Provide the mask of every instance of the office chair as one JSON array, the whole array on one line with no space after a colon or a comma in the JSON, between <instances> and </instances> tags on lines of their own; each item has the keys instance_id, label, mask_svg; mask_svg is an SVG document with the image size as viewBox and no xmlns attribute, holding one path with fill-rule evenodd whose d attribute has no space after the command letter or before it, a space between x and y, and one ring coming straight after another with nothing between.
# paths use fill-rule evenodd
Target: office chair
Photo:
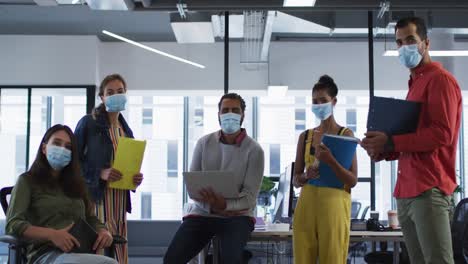
<instances>
[{"instance_id":1,"label":"office chair","mask_svg":"<svg viewBox=\"0 0 468 264\"><path fill-rule=\"evenodd\" d=\"M363 211L361 215L361 218L359 219L364 220L366 219L367 212L369 211L370 207L371 206L366 206Z\"/></svg>"},{"instance_id":2,"label":"office chair","mask_svg":"<svg viewBox=\"0 0 468 264\"><path fill-rule=\"evenodd\" d=\"M364 256L367 251L367 246L366 242L356 242L350 244L349 249L350 257L353 258L360 256ZM356 208L360 208L355 213L354 217L351 218L353 219L357 219L360 210L361 204L362 203L356 202L352 202L352 207L351 205L352 211L352 217L353 215L353 205L355 209ZM360 220L365 220L366 215L370 207L366 206L363 211L360 217Z\"/></svg>"},{"instance_id":3,"label":"office chair","mask_svg":"<svg viewBox=\"0 0 468 264\"><path fill-rule=\"evenodd\" d=\"M351 206L351 219L356 219L358 218L361 207L361 203L356 201L352 201Z\"/></svg>"},{"instance_id":4,"label":"office chair","mask_svg":"<svg viewBox=\"0 0 468 264\"><path fill-rule=\"evenodd\" d=\"M8 244L8 264L22 264L27 262L26 255L26 248L30 243L30 241L13 236L9 235L2 235L0 238L0 242ZM5 215L7 214L8 206L8 196L10 196L13 188L12 186L8 187L0 189L0 202ZM115 245L120 244L124 244L128 242L123 236L113 235L113 242L110 248L105 250L106 252L106 256L113 258L115 254Z\"/></svg>"},{"instance_id":5,"label":"office chair","mask_svg":"<svg viewBox=\"0 0 468 264\"><path fill-rule=\"evenodd\" d=\"M452 221L451 229L452 233L452 243L455 262L456 264L461 263L468 263L468 261L465 260L468 252L468 241L466 241L468 238L467 230L468 228L468 197L460 201L456 207L454 213Z\"/></svg>"},{"instance_id":6,"label":"office chair","mask_svg":"<svg viewBox=\"0 0 468 264\"><path fill-rule=\"evenodd\" d=\"M467 262L468 264L468 226L465 226L464 234L463 238L464 236L463 245L463 256L466 264Z\"/></svg>"}]
</instances>

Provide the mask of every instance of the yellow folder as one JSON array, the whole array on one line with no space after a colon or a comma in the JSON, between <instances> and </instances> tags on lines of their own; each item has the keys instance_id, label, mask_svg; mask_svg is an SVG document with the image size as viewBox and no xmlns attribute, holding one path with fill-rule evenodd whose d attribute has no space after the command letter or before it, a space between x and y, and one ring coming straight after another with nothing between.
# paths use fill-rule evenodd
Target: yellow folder
<instances>
[{"instance_id":1,"label":"yellow folder","mask_svg":"<svg viewBox=\"0 0 468 264\"><path fill-rule=\"evenodd\" d=\"M134 190L137 188L133 182L133 176L140 172L145 150L146 145L146 141L142 141L124 137L120 137L118 143L117 150L116 150L114 162L112 167L122 173L122 177L120 180L113 182L109 182L109 187L111 188L129 190Z\"/></svg>"}]
</instances>

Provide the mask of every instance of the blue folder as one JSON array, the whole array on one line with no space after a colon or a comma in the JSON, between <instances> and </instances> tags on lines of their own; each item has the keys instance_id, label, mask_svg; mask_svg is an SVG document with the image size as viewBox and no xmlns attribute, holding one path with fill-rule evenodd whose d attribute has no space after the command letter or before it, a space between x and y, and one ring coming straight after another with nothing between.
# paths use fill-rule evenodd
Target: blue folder
<instances>
[{"instance_id":1,"label":"blue folder","mask_svg":"<svg viewBox=\"0 0 468 264\"><path fill-rule=\"evenodd\" d=\"M368 131L379 131L384 132L388 135L398 135L412 133L416 131L418 125L421 105L421 103L410 101L376 96L371 98L369 108L367 127Z\"/></svg>"},{"instance_id":2,"label":"blue folder","mask_svg":"<svg viewBox=\"0 0 468 264\"><path fill-rule=\"evenodd\" d=\"M358 139L353 137L333 135L324 135L322 139L322 143L329 148L331 152L340 165L347 169L351 167L352 163L356 150ZM309 184L322 187L327 187L343 189L344 185L342 181L338 178L331 168L331 167L320 161L319 168L319 178L309 180Z\"/></svg>"}]
</instances>

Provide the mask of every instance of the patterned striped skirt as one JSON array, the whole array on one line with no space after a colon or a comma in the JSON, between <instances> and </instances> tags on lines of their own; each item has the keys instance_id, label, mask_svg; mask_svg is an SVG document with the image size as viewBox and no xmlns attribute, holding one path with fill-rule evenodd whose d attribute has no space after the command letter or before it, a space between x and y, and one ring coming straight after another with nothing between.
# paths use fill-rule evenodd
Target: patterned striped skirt
<instances>
[{"instance_id":1,"label":"patterned striped skirt","mask_svg":"<svg viewBox=\"0 0 468 264\"><path fill-rule=\"evenodd\" d=\"M104 193L104 199L96 204L96 213L97 217L101 222L105 223L109 231L113 235L119 235L127 239L127 223L126 214L127 194L127 190L122 190L107 188L105 188ZM115 257L119 264L128 264L128 251L127 244L118 244L115 248ZM101 251L97 253L103 255L105 251L101 250Z\"/></svg>"}]
</instances>

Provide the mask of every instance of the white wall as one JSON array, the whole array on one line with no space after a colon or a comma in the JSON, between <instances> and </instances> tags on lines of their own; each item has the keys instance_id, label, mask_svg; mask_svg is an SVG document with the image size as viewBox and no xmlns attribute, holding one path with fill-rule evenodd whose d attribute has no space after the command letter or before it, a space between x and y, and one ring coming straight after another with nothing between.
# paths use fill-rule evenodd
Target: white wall
<instances>
[{"instance_id":1,"label":"white wall","mask_svg":"<svg viewBox=\"0 0 468 264\"><path fill-rule=\"evenodd\" d=\"M46 85L59 84L87 84L94 83L96 78L97 40L96 36L14 36L2 35L0 38L0 85L13 85L42 84Z\"/></svg>"},{"instance_id":2,"label":"white wall","mask_svg":"<svg viewBox=\"0 0 468 264\"><path fill-rule=\"evenodd\" d=\"M222 90L224 85L223 79L224 71L224 43L189 45L184 45L173 43L144 43L150 46L205 65L206 69L196 68L121 42L99 42L95 36L8 36L2 35L0 39L0 85L53 84L96 84L107 74L117 72L122 74L127 80L130 89L145 90ZM340 89L361 90L368 90L368 69L367 42L272 42L270 49L270 65L257 70L249 70L240 65L240 42L230 43L230 90L263 90L270 85L288 85L293 90L309 90L322 74L328 74L334 77ZM408 71L400 65L396 57L383 57L384 43L376 42L374 49L375 67L375 90L403 90L407 88ZM468 87L468 75L464 73L468 67L468 57L448 58L448 65L454 65L453 70L462 87ZM468 49L468 43L454 43L454 48Z\"/></svg>"}]
</instances>

